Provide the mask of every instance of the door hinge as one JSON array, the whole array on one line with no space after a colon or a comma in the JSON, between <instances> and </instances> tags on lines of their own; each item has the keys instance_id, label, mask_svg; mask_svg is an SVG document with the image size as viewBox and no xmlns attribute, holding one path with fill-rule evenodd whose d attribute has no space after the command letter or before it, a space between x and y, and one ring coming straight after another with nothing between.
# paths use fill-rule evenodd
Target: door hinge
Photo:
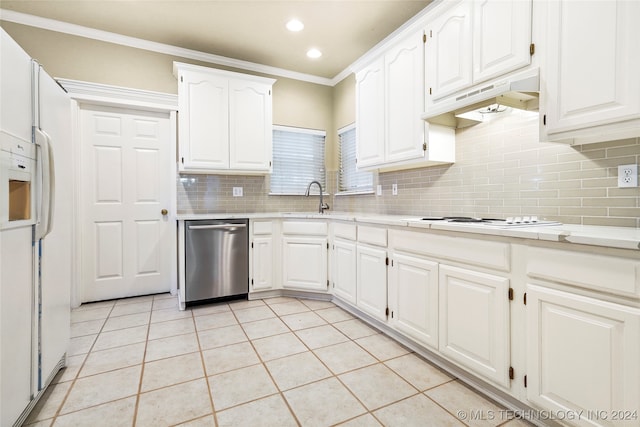
<instances>
[{"instance_id":1,"label":"door hinge","mask_svg":"<svg viewBox=\"0 0 640 427\"><path fill-rule=\"evenodd\" d=\"M511 302L514 298L514 292L513 288L509 288L508 293L508 297Z\"/></svg>"},{"instance_id":2,"label":"door hinge","mask_svg":"<svg viewBox=\"0 0 640 427\"><path fill-rule=\"evenodd\" d=\"M180 76L180 81L183 82L183 76Z\"/></svg>"},{"instance_id":3,"label":"door hinge","mask_svg":"<svg viewBox=\"0 0 640 427\"><path fill-rule=\"evenodd\" d=\"M530 55L534 55L535 53L535 44L533 43L531 43L529 49L529 51Z\"/></svg>"},{"instance_id":4,"label":"door hinge","mask_svg":"<svg viewBox=\"0 0 640 427\"><path fill-rule=\"evenodd\" d=\"M509 369L509 379L513 380L514 378L514 371L513 367L510 366Z\"/></svg>"},{"instance_id":5,"label":"door hinge","mask_svg":"<svg viewBox=\"0 0 640 427\"><path fill-rule=\"evenodd\" d=\"M423 151L425 151L426 153L427 149L427 143L425 142L423 142L422 147Z\"/></svg>"},{"instance_id":6,"label":"door hinge","mask_svg":"<svg viewBox=\"0 0 640 427\"><path fill-rule=\"evenodd\" d=\"M269 95L271 95L271 90L269 90Z\"/></svg>"},{"instance_id":7,"label":"door hinge","mask_svg":"<svg viewBox=\"0 0 640 427\"><path fill-rule=\"evenodd\" d=\"M327 241L326 247L327 245L327 249L329 249L329 244Z\"/></svg>"},{"instance_id":8,"label":"door hinge","mask_svg":"<svg viewBox=\"0 0 640 427\"><path fill-rule=\"evenodd\" d=\"M523 298L523 302L525 306L527 303L527 293L525 291Z\"/></svg>"},{"instance_id":9,"label":"door hinge","mask_svg":"<svg viewBox=\"0 0 640 427\"><path fill-rule=\"evenodd\" d=\"M252 241L251 243L251 247L253 250L254 246L254 244Z\"/></svg>"},{"instance_id":10,"label":"door hinge","mask_svg":"<svg viewBox=\"0 0 640 427\"><path fill-rule=\"evenodd\" d=\"M251 285L255 284L254 283L254 279L252 277L251 281Z\"/></svg>"},{"instance_id":11,"label":"door hinge","mask_svg":"<svg viewBox=\"0 0 640 427\"><path fill-rule=\"evenodd\" d=\"M432 95L432 89L430 86L429 91L429 95Z\"/></svg>"},{"instance_id":12,"label":"door hinge","mask_svg":"<svg viewBox=\"0 0 640 427\"><path fill-rule=\"evenodd\" d=\"M330 286L330 282L331 281L327 280L327 288L331 287Z\"/></svg>"},{"instance_id":13,"label":"door hinge","mask_svg":"<svg viewBox=\"0 0 640 427\"><path fill-rule=\"evenodd\" d=\"M184 157L181 157L181 163L184 164Z\"/></svg>"},{"instance_id":14,"label":"door hinge","mask_svg":"<svg viewBox=\"0 0 640 427\"><path fill-rule=\"evenodd\" d=\"M527 385L527 375L525 375L524 378L524 386L526 389Z\"/></svg>"},{"instance_id":15,"label":"door hinge","mask_svg":"<svg viewBox=\"0 0 640 427\"><path fill-rule=\"evenodd\" d=\"M423 43L426 43L427 39L427 37L425 33L423 33Z\"/></svg>"},{"instance_id":16,"label":"door hinge","mask_svg":"<svg viewBox=\"0 0 640 427\"><path fill-rule=\"evenodd\" d=\"M432 38L432 30L430 30L429 35L430 38Z\"/></svg>"},{"instance_id":17,"label":"door hinge","mask_svg":"<svg viewBox=\"0 0 640 427\"><path fill-rule=\"evenodd\" d=\"M390 308L386 307L385 314L388 318L389 315L389 309Z\"/></svg>"},{"instance_id":18,"label":"door hinge","mask_svg":"<svg viewBox=\"0 0 640 427\"><path fill-rule=\"evenodd\" d=\"M391 316L392 320L394 317L394 313L395 312L391 311Z\"/></svg>"},{"instance_id":19,"label":"door hinge","mask_svg":"<svg viewBox=\"0 0 640 427\"><path fill-rule=\"evenodd\" d=\"M543 115L543 125L547 126L546 125L546 115L547 114Z\"/></svg>"},{"instance_id":20,"label":"door hinge","mask_svg":"<svg viewBox=\"0 0 640 427\"><path fill-rule=\"evenodd\" d=\"M269 162L269 167L273 166L272 165L272 163L270 160Z\"/></svg>"},{"instance_id":21,"label":"door hinge","mask_svg":"<svg viewBox=\"0 0 640 427\"><path fill-rule=\"evenodd\" d=\"M389 259L387 256L385 260L385 265L388 266L389 264Z\"/></svg>"}]
</instances>

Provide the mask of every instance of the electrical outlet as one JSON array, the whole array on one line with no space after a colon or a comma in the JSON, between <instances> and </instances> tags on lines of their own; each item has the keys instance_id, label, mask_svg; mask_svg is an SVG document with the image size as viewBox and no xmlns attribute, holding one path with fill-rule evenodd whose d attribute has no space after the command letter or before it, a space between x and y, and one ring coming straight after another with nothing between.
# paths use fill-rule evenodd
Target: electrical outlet
<instances>
[{"instance_id":1,"label":"electrical outlet","mask_svg":"<svg viewBox=\"0 0 640 427\"><path fill-rule=\"evenodd\" d=\"M382 185L378 184L377 187L376 192L377 196L381 196L382 194Z\"/></svg>"},{"instance_id":2,"label":"electrical outlet","mask_svg":"<svg viewBox=\"0 0 640 427\"><path fill-rule=\"evenodd\" d=\"M631 164L627 165L618 165L618 188L637 187L638 185L638 172L636 164Z\"/></svg>"},{"instance_id":3,"label":"electrical outlet","mask_svg":"<svg viewBox=\"0 0 640 427\"><path fill-rule=\"evenodd\" d=\"M392 184L392 195L398 195L398 187L396 183Z\"/></svg>"},{"instance_id":4,"label":"electrical outlet","mask_svg":"<svg viewBox=\"0 0 640 427\"><path fill-rule=\"evenodd\" d=\"M233 197L243 197L243 187L233 187Z\"/></svg>"}]
</instances>

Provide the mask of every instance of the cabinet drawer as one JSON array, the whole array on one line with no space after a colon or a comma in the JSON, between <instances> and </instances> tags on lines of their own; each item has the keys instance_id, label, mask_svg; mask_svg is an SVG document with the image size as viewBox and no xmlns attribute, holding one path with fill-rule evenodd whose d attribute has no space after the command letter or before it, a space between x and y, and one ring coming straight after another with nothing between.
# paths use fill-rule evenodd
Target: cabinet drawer
<instances>
[{"instance_id":1,"label":"cabinet drawer","mask_svg":"<svg viewBox=\"0 0 640 427\"><path fill-rule=\"evenodd\" d=\"M292 221L285 221L283 224L283 234L306 235L313 235L326 236L328 232L328 227L326 222L314 222Z\"/></svg>"},{"instance_id":2,"label":"cabinet drawer","mask_svg":"<svg viewBox=\"0 0 640 427\"><path fill-rule=\"evenodd\" d=\"M573 285L579 287L609 292L625 296L640 297L640 261L611 256L543 248L529 248L527 260L527 276Z\"/></svg>"},{"instance_id":3,"label":"cabinet drawer","mask_svg":"<svg viewBox=\"0 0 640 427\"><path fill-rule=\"evenodd\" d=\"M383 228L370 227L366 226L358 226L357 235L358 233L358 242L371 244L374 245L386 247L387 245L387 229Z\"/></svg>"},{"instance_id":4,"label":"cabinet drawer","mask_svg":"<svg viewBox=\"0 0 640 427\"><path fill-rule=\"evenodd\" d=\"M273 225L272 221L260 221L256 222L253 222L253 235L261 235L272 234L273 230Z\"/></svg>"},{"instance_id":5,"label":"cabinet drawer","mask_svg":"<svg viewBox=\"0 0 640 427\"><path fill-rule=\"evenodd\" d=\"M447 259L503 271L510 271L510 245L506 243L441 235L436 234L413 232L392 230L390 234L390 246L395 250Z\"/></svg>"},{"instance_id":6,"label":"cabinet drawer","mask_svg":"<svg viewBox=\"0 0 640 427\"><path fill-rule=\"evenodd\" d=\"M333 233L334 237L343 238L349 240L356 240L356 225L352 224L334 223L333 226Z\"/></svg>"}]
</instances>

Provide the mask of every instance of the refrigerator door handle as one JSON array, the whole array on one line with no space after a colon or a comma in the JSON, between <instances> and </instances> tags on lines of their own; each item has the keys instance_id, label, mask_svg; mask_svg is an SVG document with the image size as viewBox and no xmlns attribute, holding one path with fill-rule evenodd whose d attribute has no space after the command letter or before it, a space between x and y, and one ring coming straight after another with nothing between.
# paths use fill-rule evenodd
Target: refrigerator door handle
<instances>
[{"instance_id":1,"label":"refrigerator door handle","mask_svg":"<svg viewBox=\"0 0 640 427\"><path fill-rule=\"evenodd\" d=\"M55 197L55 178L53 152L51 146L51 139L47 133L38 128L34 128L35 139L37 147L40 149L40 157L38 163L40 167L40 174L41 180L39 209L38 222L36 223L35 238L37 240L44 238L51 230L53 222L53 205Z\"/></svg>"}]
</instances>

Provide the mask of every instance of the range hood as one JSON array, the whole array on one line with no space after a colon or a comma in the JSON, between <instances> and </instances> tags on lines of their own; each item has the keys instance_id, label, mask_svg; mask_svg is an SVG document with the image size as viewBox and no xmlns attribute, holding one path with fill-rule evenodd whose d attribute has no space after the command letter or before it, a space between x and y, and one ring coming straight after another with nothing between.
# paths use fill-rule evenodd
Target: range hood
<instances>
[{"instance_id":1,"label":"range hood","mask_svg":"<svg viewBox=\"0 0 640 427\"><path fill-rule=\"evenodd\" d=\"M431 123L456 128L461 128L481 123L483 115L477 111L496 104L517 109L538 111L539 102L539 69L535 68L524 72L511 74L473 87L463 93L458 93L438 101L427 110L420 118ZM495 106L488 109L495 110Z\"/></svg>"}]
</instances>

